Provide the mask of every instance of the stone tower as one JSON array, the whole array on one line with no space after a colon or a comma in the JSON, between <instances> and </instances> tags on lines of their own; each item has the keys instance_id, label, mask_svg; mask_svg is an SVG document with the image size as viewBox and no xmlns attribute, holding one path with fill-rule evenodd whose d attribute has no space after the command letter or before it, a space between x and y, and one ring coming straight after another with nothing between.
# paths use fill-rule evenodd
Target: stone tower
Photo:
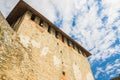
<instances>
[{"instance_id":1,"label":"stone tower","mask_svg":"<svg viewBox=\"0 0 120 80\"><path fill-rule=\"evenodd\" d=\"M58 28L47 19L31 7L26 3L24 1L20 0L16 6L9 15L6 20L4 19L2 15L0 15L0 43L0 80L94 80L89 64L87 59L91 54L85 49L75 41Z\"/></svg>"}]
</instances>

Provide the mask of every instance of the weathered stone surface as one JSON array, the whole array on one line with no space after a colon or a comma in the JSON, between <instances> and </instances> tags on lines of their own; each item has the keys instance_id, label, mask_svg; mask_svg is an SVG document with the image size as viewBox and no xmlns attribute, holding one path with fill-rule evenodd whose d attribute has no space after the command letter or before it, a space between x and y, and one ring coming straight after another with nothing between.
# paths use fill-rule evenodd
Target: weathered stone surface
<instances>
[{"instance_id":1,"label":"weathered stone surface","mask_svg":"<svg viewBox=\"0 0 120 80\"><path fill-rule=\"evenodd\" d=\"M89 80L94 80L87 60L82 54L80 54L72 48L63 43L61 40L54 38L56 37L52 34L49 34L45 29L41 27L33 21L28 18L29 15L25 15L23 18L23 19L16 32L12 29L3 17L4 16L0 15L0 80L86 80L91 79Z\"/></svg>"},{"instance_id":2,"label":"weathered stone surface","mask_svg":"<svg viewBox=\"0 0 120 80\"><path fill-rule=\"evenodd\" d=\"M32 64L29 64L31 62L31 55L30 54L31 51L30 51L30 48L25 48L25 47L23 47L23 45L20 43L19 37L18 38L16 32L13 31L2 15L0 14L0 80L24 80L28 78L31 78L31 80L33 80L31 77L32 75L29 74L33 74L32 68L29 68L29 66L32 66ZM33 79L36 80L36 79ZM29 53L29 54L28 53ZM28 68L27 67L28 67ZM26 75L25 75L26 74Z\"/></svg>"}]
</instances>

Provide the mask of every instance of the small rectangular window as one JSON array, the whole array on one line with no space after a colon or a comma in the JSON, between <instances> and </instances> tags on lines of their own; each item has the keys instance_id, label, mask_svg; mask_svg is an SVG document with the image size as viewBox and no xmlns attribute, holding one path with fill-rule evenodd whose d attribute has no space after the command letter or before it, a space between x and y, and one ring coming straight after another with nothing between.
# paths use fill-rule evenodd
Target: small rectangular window
<instances>
[{"instance_id":1,"label":"small rectangular window","mask_svg":"<svg viewBox=\"0 0 120 80\"><path fill-rule=\"evenodd\" d=\"M80 53L79 49L78 48L78 53Z\"/></svg>"},{"instance_id":2,"label":"small rectangular window","mask_svg":"<svg viewBox=\"0 0 120 80\"><path fill-rule=\"evenodd\" d=\"M58 38L58 31L55 31L55 37Z\"/></svg>"},{"instance_id":3,"label":"small rectangular window","mask_svg":"<svg viewBox=\"0 0 120 80\"><path fill-rule=\"evenodd\" d=\"M64 36L62 34L62 42L64 42Z\"/></svg>"},{"instance_id":4,"label":"small rectangular window","mask_svg":"<svg viewBox=\"0 0 120 80\"><path fill-rule=\"evenodd\" d=\"M72 43L74 49L75 49L75 45L76 44Z\"/></svg>"},{"instance_id":5,"label":"small rectangular window","mask_svg":"<svg viewBox=\"0 0 120 80\"><path fill-rule=\"evenodd\" d=\"M69 40L67 38L67 43L69 47L70 45Z\"/></svg>"},{"instance_id":6,"label":"small rectangular window","mask_svg":"<svg viewBox=\"0 0 120 80\"><path fill-rule=\"evenodd\" d=\"M32 14L31 19L32 20L34 21L35 20L35 16L36 15Z\"/></svg>"},{"instance_id":7,"label":"small rectangular window","mask_svg":"<svg viewBox=\"0 0 120 80\"><path fill-rule=\"evenodd\" d=\"M39 25L42 27L43 27L43 20L40 19Z\"/></svg>"},{"instance_id":8,"label":"small rectangular window","mask_svg":"<svg viewBox=\"0 0 120 80\"><path fill-rule=\"evenodd\" d=\"M48 32L51 33L50 30L51 32L51 28L49 24L48 27Z\"/></svg>"}]
</instances>

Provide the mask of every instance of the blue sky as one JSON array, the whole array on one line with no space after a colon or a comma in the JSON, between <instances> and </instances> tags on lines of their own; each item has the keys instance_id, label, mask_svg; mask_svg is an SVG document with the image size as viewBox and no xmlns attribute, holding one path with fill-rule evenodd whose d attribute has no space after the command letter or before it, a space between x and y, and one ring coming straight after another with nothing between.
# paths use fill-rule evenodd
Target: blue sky
<instances>
[{"instance_id":1,"label":"blue sky","mask_svg":"<svg viewBox=\"0 0 120 80\"><path fill-rule=\"evenodd\" d=\"M91 55L88 59L92 69L95 80L109 80L114 77L118 76L119 73L120 75L120 0L25 0L26 2L42 14L66 33L79 43L89 51L92 53L92 57ZM6 17L13 8L15 5L19 0L0 0L0 10L3 14Z\"/></svg>"}]
</instances>

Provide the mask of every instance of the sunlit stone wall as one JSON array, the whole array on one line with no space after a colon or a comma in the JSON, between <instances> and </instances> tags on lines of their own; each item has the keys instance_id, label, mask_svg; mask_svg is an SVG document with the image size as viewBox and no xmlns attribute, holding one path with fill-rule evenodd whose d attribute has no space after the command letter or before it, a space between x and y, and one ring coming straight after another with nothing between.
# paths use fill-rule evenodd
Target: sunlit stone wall
<instances>
[{"instance_id":1,"label":"sunlit stone wall","mask_svg":"<svg viewBox=\"0 0 120 80\"><path fill-rule=\"evenodd\" d=\"M40 19L36 17L33 21L31 18L32 13L28 12L26 12L26 14L19 19L18 20L13 26L12 24L13 29L10 28L10 27L2 16L0 14L0 79L3 80L94 80L92 75L91 71L87 58L82 53L78 53L78 50L70 46L68 46L67 41L68 40L64 39L64 44L62 40L59 36L55 36L56 34L54 29L48 30L48 25L43 20L41 24L41 25L38 23Z\"/></svg>"}]
</instances>

